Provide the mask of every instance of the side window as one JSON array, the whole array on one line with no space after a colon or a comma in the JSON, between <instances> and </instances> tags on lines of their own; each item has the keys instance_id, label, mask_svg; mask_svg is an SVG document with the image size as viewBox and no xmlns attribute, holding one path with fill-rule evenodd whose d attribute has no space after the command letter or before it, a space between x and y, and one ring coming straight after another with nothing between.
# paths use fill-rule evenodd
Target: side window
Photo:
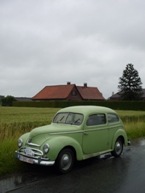
<instances>
[{"instance_id":1,"label":"side window","mask_svg":"<svg viewBox=\"0 0 145 193\"><path fill-rule=\"evenodd\" d=\"M119 122L119 117L115 114L107 114L108 119L108 123L112 123Z\"/></svg>"},{"instance_id":2,"label":"side window","mask_svg":"<svg viewBox=\"0 0 145 193\"><path fill-rule=\"evenodd\" d=\"M89 116L87 121L86 124L87 126L91 126L96 125L106 124L106 119L105 114L94 114Z\"/></svg>"}]
</instances>

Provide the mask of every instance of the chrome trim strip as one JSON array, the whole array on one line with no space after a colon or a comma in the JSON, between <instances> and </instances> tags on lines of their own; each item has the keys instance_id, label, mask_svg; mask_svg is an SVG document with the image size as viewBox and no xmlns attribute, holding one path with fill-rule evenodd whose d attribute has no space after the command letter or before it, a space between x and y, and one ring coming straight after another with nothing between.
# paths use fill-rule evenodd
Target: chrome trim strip
<instances>
[{"instance_id":1,"label":"chrome trim strip","mask_svg":"<svg viewBox=\"0 0 145 193\"><path fill-rule=\"evenodd\" d=\"M97 128L91 129L83 130L86 132L90 132L103 130L108 130L108 126L107 128L99 128L95 129Z\"/></svg>"},{"instance_id":2,"label":"chrome trim strip","mask_svg":"<svg viewBox=\"0 0 145 193\"><path fill-rule=\"evenodd\" d=\"M27 145L38 147L40 147L40 145L32 143L28 143L27 141Z\"/></svg>"},{"instance_id":3,"label":"chrome trim strip","mask_svg":"<svg viewBox=\"0 0 145 193\"><path fill-rule=\"evenodd\" d=\"M69 134L82 133L85 131L83 130L79 131L75 131L65 132L58 132L50 133L50 135L54 135L63 134Z\"/></svg>"},{"instance_id":4,"label":"chrome trim strip","mask_svg":"<svg viewBox=\"0 0 145 193\"><path fill-rule=\"evenodd\" d=\"M120 127L120 125L112 126L110 128L110 125L105 126L107 127L101 128L103 127L97 128L92 129L94 128L92 128L84 130L74 131L73 131L65 132L67 131L63 132L54 132L50 133L50 135L54 135L65 134L71 134L80 133L89 132L103 130L112 129L113 128ZM96 127L94 126L89 126L92 127ZM121 127L123 128L122 125Z\"/></svg>"}]
</instances>

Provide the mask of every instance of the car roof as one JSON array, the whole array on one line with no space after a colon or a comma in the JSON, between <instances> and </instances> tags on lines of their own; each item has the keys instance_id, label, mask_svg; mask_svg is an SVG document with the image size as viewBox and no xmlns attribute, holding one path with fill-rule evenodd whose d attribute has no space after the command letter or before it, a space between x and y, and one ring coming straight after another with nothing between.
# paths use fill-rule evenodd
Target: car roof
<instances>
[{"instance_id":1,"label":"car roof","mask_svg":"<svg viewBox=\"0 0 145 193\"><path fill-rule=\"evenodd\" d=\"M73 106L64 108L58 111L61 112L72 112L85 114L100 113L117 113L112 109L107 107L99 106L95 106L86 105L82 106Z\"/></svg>"}]
</instances>

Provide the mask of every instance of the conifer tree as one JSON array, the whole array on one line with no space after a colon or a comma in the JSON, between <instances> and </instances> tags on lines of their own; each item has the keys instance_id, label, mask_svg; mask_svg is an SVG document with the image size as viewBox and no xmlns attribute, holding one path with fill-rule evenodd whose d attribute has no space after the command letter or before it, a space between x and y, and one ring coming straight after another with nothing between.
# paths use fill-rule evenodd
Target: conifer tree
<instances>
[{"instance_id":1,"label":"conifer tree","mask_svg":"<svg viewBox=\"0 0 145 193\"><path fill-rule=\"evenodd\" d=\"M133 64L127 64L125 70L124 69L122 77L119 78L119 84L118 86L119 90L119 94L122 100L139 100L141 99L143 94L142 90L142 86L140 85L142 85L141 78L140 78L137 70L135 70Z\"/></svg>"}]
</instances>

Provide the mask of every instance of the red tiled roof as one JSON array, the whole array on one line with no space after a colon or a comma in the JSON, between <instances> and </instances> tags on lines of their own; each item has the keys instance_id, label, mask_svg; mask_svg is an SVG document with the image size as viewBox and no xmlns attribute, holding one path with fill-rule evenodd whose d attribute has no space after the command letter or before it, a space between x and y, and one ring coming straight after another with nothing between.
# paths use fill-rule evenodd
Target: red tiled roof
<instances>
[{"instance_id":1,"label":"red tiled roof","mask_svg":"<svg viewBox=\"0 0 145 193\"><path fill-rule=\"evenodd\" d=\"M93 87L81 86L77 86L74 84L66 84L68 85L64 85L48 86L44 87L39 93L35 95L32 99L62 99L66 99L69 95L74 87L78 90L79 93L82 98L82 99L91 100L105 100L105 99L102 95L98 89L99 88Z\"/></svg>"},{"instance_id":2,"label":"red tiled roof","mask_svg":"<svg viewBox=\"0 0 145 193\"><path fill-rule=\"evenodd\" d=\"M105 100L103 96L102 97L102 92L101 94L97 87L87 87L83 86L85 87L77 86L77 88L80 94L83 99L87 99L96 100L94 99L99 100Z\"/></svg>"},{"instance_id":3,"label":"red tiled roof","mask_svg":"<svg viewBox=\"0 0 145 193\"><path fill-rule=\"evenodd\" d=\"M71 85L65 85L51 86L47 86L43 88L40 92L33 97L33 99L66 99L72 90L75 85L73 84L69 84Z\"/></svg>"}]
</instances>

